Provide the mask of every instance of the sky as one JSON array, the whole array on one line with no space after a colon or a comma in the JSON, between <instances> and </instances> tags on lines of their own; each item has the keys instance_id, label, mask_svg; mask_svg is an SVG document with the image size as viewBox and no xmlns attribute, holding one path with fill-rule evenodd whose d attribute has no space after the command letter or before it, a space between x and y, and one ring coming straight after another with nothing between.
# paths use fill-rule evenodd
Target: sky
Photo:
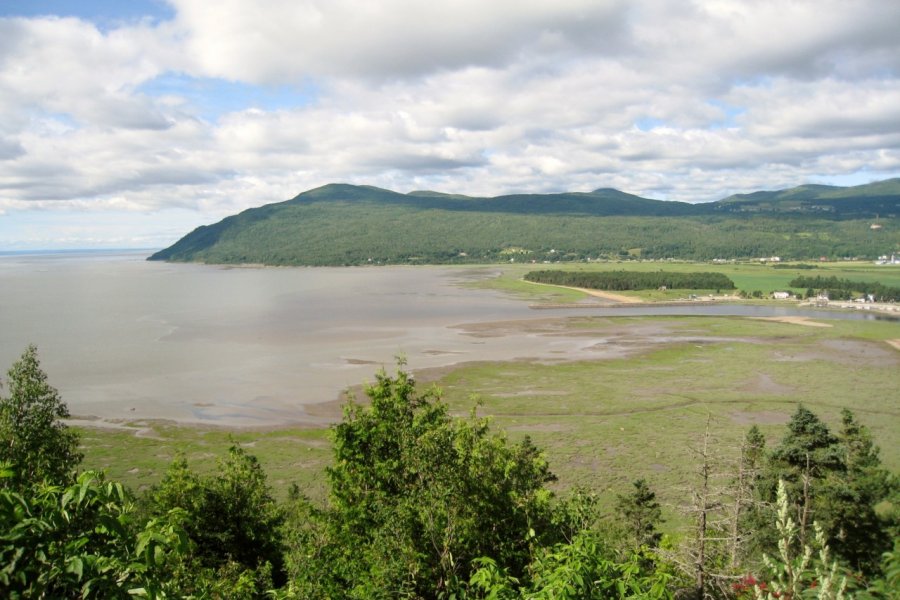
<instances>
[{"instance_id":1,"label":"sky","mask_svg":"<svg viewBox=\"0 0 900 600\"><path fill-rule=\"evenodd\" d=\"M358 0L0 0L0 250L165 247L196 227L250 207L288 199L308 189L334 182L374 185L402 192L425 189L473 195L583 191L609 187L656 199L706 202L737 193L815 183L851 185L900 176L900 2L893 0Z\"/></svg>"}]
</instances>

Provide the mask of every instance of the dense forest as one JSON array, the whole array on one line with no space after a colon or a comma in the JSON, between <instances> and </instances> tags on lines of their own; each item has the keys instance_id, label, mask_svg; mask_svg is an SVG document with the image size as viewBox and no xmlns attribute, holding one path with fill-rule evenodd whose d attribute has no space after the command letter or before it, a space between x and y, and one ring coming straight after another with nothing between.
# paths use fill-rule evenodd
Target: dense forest
<instances>
[{"instance_id":1,"label":"dense forest","mask_svg":"<svg viewBox=\"0 0 900 600\"><path fill-rule=\"evenodd\" d=\"M299 194L294 199L247 210L211 225L199 227L168 248L153 254L152 260L323 266L373 264L573 261L633 258L704 260L779 256L791 260L850 257L876 258L900 249L900 179L849 188L811 186L731 198L703 205L653 200L605 188L586 193L530 194L480 198L425 192L398 193L373 187L332 184Z\"/></svg>"},{"instance_id":2,"label":"dense forest","mask_svg":"<svg viewBox=\"0 0 900 600\"><path fill-rule=\"evenodd\" d=\"M540 449L525 438L515 444L482 417L453 417L435 389L420 390L401 364L395 375L382 372L367 390L368 403L345 405L342 421L332 427L333 461L326 474L329 491L325 504L312 503L295 489L285 503L275 501L258 461L242 447L233 447L212 475L198 475L182 456L175 460L159 485L139 495L96 472L81 470L77 435L62 422L69 410L42 370L33 346L9 369L0 414L0 589L7 598L539 598L736 598L896 598L900 585L898 481L880 465L879 451L867 429L846 409L836 433L807 408L798 407L778 442L770 449L757 427L750 428L729 472L716 472L712 457L723 452L712 443L708 425L700 441L689 515L696 534L677 538L660 533L662 508L644 479L621 491L614 506L601 506L594 491L581 489L557 495L548 486L555 478Z\"/></svg>"},{"instance_id":3,"label":"dense forest","mask_svg":"<svg viewBox=\"0 0 900 600\"><path fill-rule=\"evenodd\" d=\"M723 273L701 272L666 272L662 271L652 272L624 271L594 272L579 272L555 270L530 271L523 277L526 281L592 289L618 291L658 289L659 288L705 290L731 290L735 288L734 282Z\"/></svg>"}]
</instances>

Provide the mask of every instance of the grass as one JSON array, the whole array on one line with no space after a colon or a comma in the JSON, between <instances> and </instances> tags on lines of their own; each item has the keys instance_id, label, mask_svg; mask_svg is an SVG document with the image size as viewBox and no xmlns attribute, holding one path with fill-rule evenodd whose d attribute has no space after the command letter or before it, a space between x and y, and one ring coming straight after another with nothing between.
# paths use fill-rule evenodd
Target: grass
<instances>
[{"instance_id":1,"label":"grass","mask_svg":"<svg viewBox=\"0 0 900 600\"><path fill-rule=\"evenodd\" d=\"M210 473L216 470L219 458L227 455L228 448L236 444L243 446L259 459L268 476L268 480L279 497L285 497L291 485L296 483L310 498L321 499L324 494L324 469L330 462L331 452L328 431L323 429L296 429L280 431L259 431L214 429L142 422L129 424L129 430L97 428L81 428L83 467L105 470L110 478L120 481L136 492L140 492L159 482L178 453L184 454L192 468L201 473Z\"/></svg>"},{"instance_id":2,"label":"grass","mask_svg":"<svg viewBox=\"0 0 900 600\"><path fill-rule=\"evenodd\" d=\"M900 466L900 412L897 408L900 380L893 349L880 341L900 335L900 324L841 322L828 329L736 318L654 318L655 322L676 337L689 335L694 341L679 341L628 359L579 362L553 365L532 363L486 364L455 371L442 380L448 402L460 411L468 405L468 393L479 393L483 404L479 412L494 416L497 425L515 437L528 435L546 452L562 488L586 484L610 497L625 490L631 481L645 477L671 507L684 499L696 465L694 451L703 433L707 415L711 416L718 457L726 462L736 460L741 439L752 424L757 424L773 445L784 433L784 424L801 402L838 430L842 407L853 409L860 421L870 427L882 448L885 465L895 470ZM644 322L648 319L578 319L577 327L595 327L598 333L628 321ZM699 343L698 336L721 339Z\"/></svg>"},{"instance_id":3,"label":"grass","mask_svg":"<svg viewBox=\"0 0 900 600\"><path fill-rule=\"evenodd\" d=\"M886 467L900 471L900 371L897 367L897 351L884 341L900 338L900 323L887 321L829 321L832 327L816 327L736 317L579 317L565 319L565 328L573 335L585 334L635 345L632 357L573 362L516 362L471 364L449 371L436 382L454 413L465 416L473 406L472 393L480 397L479 415L489 415L513 440L528 435L546 452L561 489L588 485L608 499L626 491L632 480L645 477L670 508L684 499L696 465L695 452L709 414L715 438L716 456L724 463L735 460L740 442L751 424L758 424L772 446L784 434L784 424L801 402L838 431L841 408L848 407L873 431ZM324 496L324 469L331 459L328 430L233 431L152 424L152 437L137 437L131 430L82 429L85 467L106 469L110 476L139 491L159 481L176 452L183 452L196 469L209 472L232 443L242 444L260 459L278 496L284 497L293 482L317 500Z\"/></svg>"},{"instance_id":4,"label":"grass","mask_svg":"<svg viewBox=\"0 0 900 600\"><path fill-rule=\"evenodd\" d=\"M750 263L729 263L723 264L688 262L652 262L626 261L622 262L560 263L551 265L527 264L500 265L496 267L500 274L494 278L470 283L471 286L506 292L538 302L557 303L570 303L584 300L588 296L580 292L522 281L526 273L533 270L550 268L563 270L590 271L626 270L631 271L716 272L723 273L734 281L737 289L749 292L759 290L765 294L780 290L807 291L799 288L791 288L788 282L799 276L832 276L853 281L879 282L892 287L900 287L900 268L856 262L815 263L816 269L775 268L770 264ZM646 300L673 300L686 297L690 292L704 296L717 290L647 290L621 293Z\"/></svg>"}]
</instances>

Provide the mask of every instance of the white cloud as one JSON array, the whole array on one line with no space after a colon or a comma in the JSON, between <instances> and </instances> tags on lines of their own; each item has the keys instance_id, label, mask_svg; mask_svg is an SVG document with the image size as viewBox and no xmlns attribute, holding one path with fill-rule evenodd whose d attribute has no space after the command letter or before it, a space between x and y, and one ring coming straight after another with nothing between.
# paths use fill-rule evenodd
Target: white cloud
<instances>
[{"instance_id":1,"label":"white cloud","mask_svg":"<svg viewBox=\"0 0 900 600\"><path fill-rule=\"evenodd\" d=\"M893 29L900 20L900 3L878 1L798 0L793 2L721 0L545 1L452 2L317 0L222 1L171 0L176 16L171 22L141 21L106 30L75 18L0 18L0 210L8 221L31 210L123 214L138 210L163 215L170 206L189 211L202 223L247 207L288 198L303 190L335 180L371 184L402 190L429 188L472 194L593 189L608 186L643 195L693 201L718 199L733 192L786 186L867 172L873 178L900 175L900 40ZM150 83L171 75L178 81L228 81L220 88L245 92L247 104L180 96L177 88L156 92ZM296 106L279 97L276 109L253 102L253 85L298 86ZM223 109L200 113L202 104ZM160 227L157 219L142 227Z\"/></svg>"},{"instance_id":2,"label":"white cloud","mask_svg":"<svg viewBox=\"0 0 900 600\"><path fill-rule=\"evenodd\" d=\"M384 0L377 2L342 0L266 0L249 4L240 0L222 0L213 9L203 0L172 0L178 12L176 22L185 32L188 48L205 74L260 83L280 82L312 76L346 76L376 79L415 76L443 69L450 70L471 66L502 65L527 52L559 54L585 47L604 47L618 36L627 4L622 0L497 0L487 3L476 0L460 0L424 3L417 0Z\"/></svg>"}]
</instances>

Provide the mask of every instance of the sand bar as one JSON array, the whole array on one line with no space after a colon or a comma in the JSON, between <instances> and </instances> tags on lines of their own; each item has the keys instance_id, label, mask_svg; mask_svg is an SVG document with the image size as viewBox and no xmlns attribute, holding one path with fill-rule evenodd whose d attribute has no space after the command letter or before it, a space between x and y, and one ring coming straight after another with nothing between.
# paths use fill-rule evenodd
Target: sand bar
<instances>
[{"instance_id":1,"label":"sand bar","mask_svg":"<svg viewBox=\"0 0 900 600\"><path fill-rule=\"evenodd\" d=\"M808 317L802 316L779 316L777 317L751 317L757 320L761 320L779 322L814 327L834 327L830 324L812 320Z\"/></svg>"}]
</instances>

